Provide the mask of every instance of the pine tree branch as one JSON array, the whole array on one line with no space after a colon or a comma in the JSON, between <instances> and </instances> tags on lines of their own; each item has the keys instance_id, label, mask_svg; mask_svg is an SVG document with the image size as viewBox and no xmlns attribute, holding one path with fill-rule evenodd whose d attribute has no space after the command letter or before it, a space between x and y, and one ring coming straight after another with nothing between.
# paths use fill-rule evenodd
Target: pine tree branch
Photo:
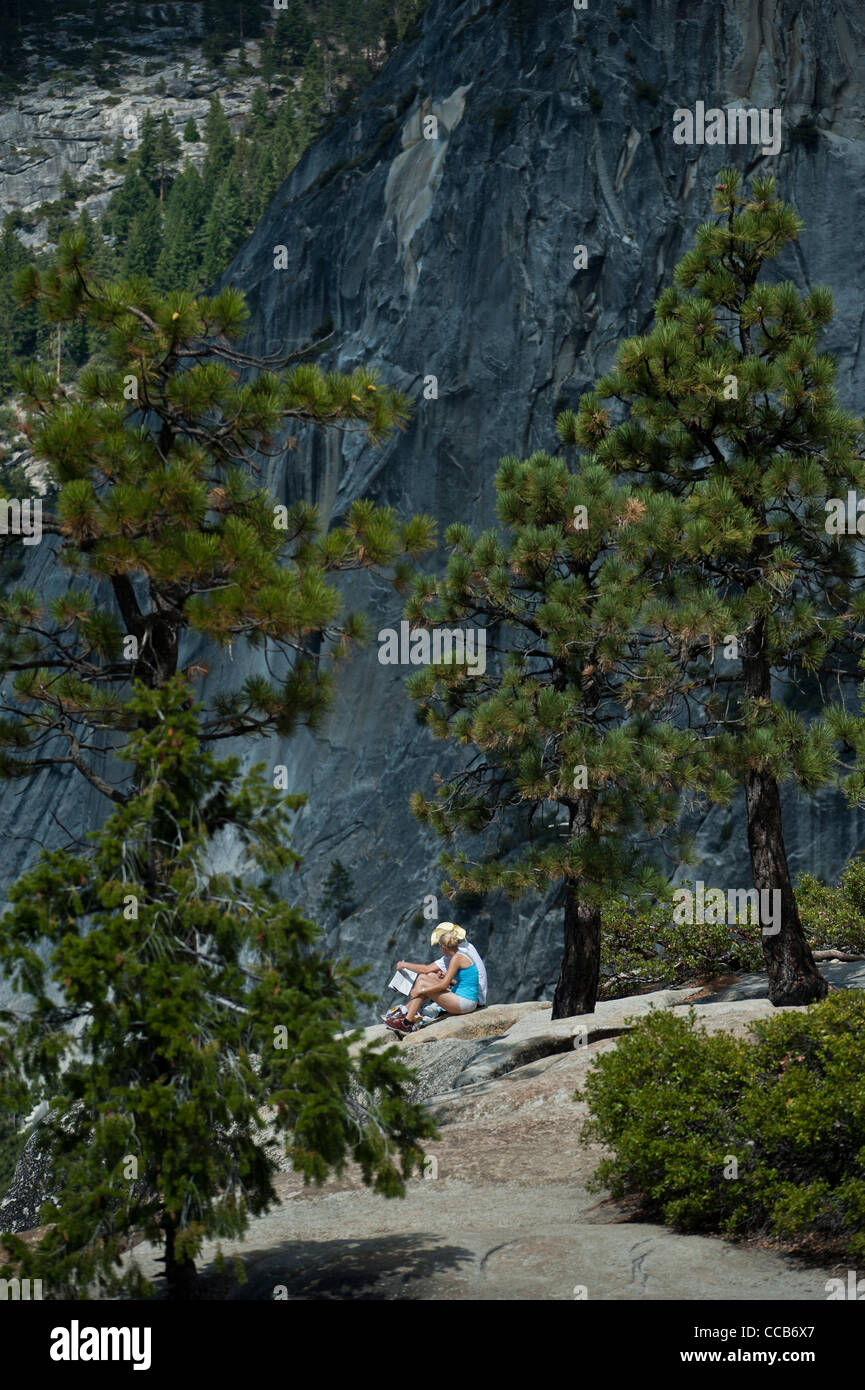
<instances>
[{"instance_id":1,"label":"pine tree branch","mask_svg":"<svg viewBox=\"0 0 865 1390\"><path fill-rule=\"evenodd\" d=\"M65 718L61 718L58 724L59 731L63 733L69 744L69 760L94 788L116 804L125 805L128 800L128 796L116 789L91 769L83 755L77 736L69 728Z\"/></svg>"}]
</instances>

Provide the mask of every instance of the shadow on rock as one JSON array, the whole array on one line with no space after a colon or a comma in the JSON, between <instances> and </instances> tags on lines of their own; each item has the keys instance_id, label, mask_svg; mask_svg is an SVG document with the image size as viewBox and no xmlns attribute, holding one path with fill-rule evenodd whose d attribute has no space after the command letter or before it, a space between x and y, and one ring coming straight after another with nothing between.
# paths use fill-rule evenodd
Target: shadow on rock
<instances>
[{"instance_id":1,"label":"shadow on rock","mask_svg":"<svg viewBox=\"0 0 865 1390\"><path fill-rule=\"evenodd\" d=\"M202 1285L210 1291L203 1295L231 1300L273 1301L288 1300L360 1300L364 1301L419 1300L430 1298L433 1284L444 1272L475 1261L472 1252L460 1246L435 1244L428 1235L408 1231L403 1235L360 1240L286 1241L265 1250L248 1252L243 1257L248 1282L226 1287L211 1265L202 1271Z\"/></svg>"}]
</instances>

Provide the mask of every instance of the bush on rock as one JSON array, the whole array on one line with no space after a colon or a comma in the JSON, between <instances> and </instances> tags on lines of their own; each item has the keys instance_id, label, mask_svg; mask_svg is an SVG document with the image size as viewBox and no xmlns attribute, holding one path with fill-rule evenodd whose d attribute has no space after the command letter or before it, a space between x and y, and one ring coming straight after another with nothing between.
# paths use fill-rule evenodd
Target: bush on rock
<instances>
[{"instance_id":1,"label":"bush on rock","mask_svg":"<svg viewBox=\"0 0 865 1390\"><path fill-rule=\"evenodd\" d=\"M583 1131L582 1142L600 1141L613 1152L600 1162L591 1184L595 1191L607 1187L616 1198L638 1194L647 1213L680 1230L716 1231L729 1235L764 1234L825 1250L838 1249L852 1259L865 1257L865 1060L860 1043L865 1027L865 991L839 992L803 1011L785 1012L750 1025L748 1039L708 1033L698 1027L693 1009L685 1013L657 1012L640 1021L614 1050L599 1056L578 1098L587 1100L591 1116Z\"/></svg>"}]
</instances>

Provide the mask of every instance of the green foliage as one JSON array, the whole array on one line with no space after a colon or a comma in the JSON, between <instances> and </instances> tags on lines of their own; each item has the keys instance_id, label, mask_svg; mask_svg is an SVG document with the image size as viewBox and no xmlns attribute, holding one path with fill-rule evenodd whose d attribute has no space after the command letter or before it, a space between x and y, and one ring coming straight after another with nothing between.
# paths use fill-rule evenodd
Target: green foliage
<instances>
[{"instance_id":1,"label":"green foliage","mask_svg":"<svg viewBox=\"0 0 865 1390\"><path fill-rule=\"evenodd\" d=\"M123 274L130 278L145 278L153 275L160 256L162 245L162 221L156 197L151 193L145 206L133 216L129 224L123 260Z\"/></svg>"},{"instance_id":2,"label":"green foliage","mask_svg":"<svg viewBox=\"0 0 865 1390\"><path fill-rule=\"evenodd\" d=\"M493 133L496 134L510 125L516 108L511 105L500 105L495 107L492 113L492 117Z\"/></svg>"},{"instance_id":3,"label":"green foliage","mask_svg":"<svg viewBox=\"0 0 865 1390\"><path fill-rule=\"evenodd\" d=\"M288 52L303 80L272 112L264 85L256 88L247 121L236 141L218 96L214 97L204 126L207 151L201 197L183 197L182 213L170 197L176 182L202 182L193 168L178 172L182 149L167 116L144 115L138 149L130 157L119 134L105 165L125 175L124 183L111 197L95 253L102 279L131 274L153 276L159 289L198 291L220 276L334 106L344 111L374 75L389 50L425 9L425 3L314 7L301 1L276 16L276 30L291 35L288 49L263 31L262 22L272 15L271 7L256 0L214 0L211 22L206 20L210 56L220 64L227 49L241 37L263 36L262 78L269 82ZM8 306L18 266L34 258L18 237L4 244L0 272L0 390L12 390L16 366L37 359L46 368L56 358L56 346L28 313L16 324L16 305ZM76 189L67 175L61 197L29 214L13 213L6 224L11 233L44 220L49 243L55 244L75 226L77 202L90 190ZM111 80L101 39L109 33L122 48L128 36L115 28L110 7L97 22L91 8L70 0L63 13L93 27L94 42L78 51L78 64L90 63L104 84ZM14 6L4 21L0 4L0 33L7 32L6 47L0 44L0 72L7 54L9 73L20 61L20 16ZM27 28L28 42L56 58L50 26ZM72 370L87 356L73 343L62 342L62 366ZM184 126L183 142L190 145L202 137L192 116ZM178 23L190 25L190 38L195 38L195 24L178 9ZM154 215L147 196L148 188L157 198L159 215ZM146 27L148 15L136 11L135 20ZM213 212L214 205L226 215L221 223ZM39 259L46 266L54 259L53 253ZM11 332L3 334L7 313Z\"/></svg>"},{"instance_id":4,"label":"green foliage","mask_svg":"<svg viewBox=\"0 0 865 1390\"><path fill-rule=\"evenodd\" d=\"M22 309L15 288L15 278L28 263L30 257L7 219L0 237L0 390L5 395L11 392L15 379L15 364L23 358L35 356L48 336L33 305Z\"/></svg>"},{"instance_id":5,"label":"green foliage","mask_svg":"<svg viewBox=\"0 0 865 1390\"><path fill-rule=\"evenodd\" d=\"M566 437L616 474L639 479L668 501L622 537L625 555L636 562L638 546L656 576L674 571L729 595L730 633L738 634L743 664L721 664L701 642L690 643L694 686L704 688L707 730L730 770L762 765L779 778L793 775L807 793L830 778L835 770L828 730L819 724L808 725L771 696L770 679L792 685L835 668L837 657L856 646L845 604L855 594L855 551L826 533L824 499L848 487L865 486L865 464L858 453L860 422L839 409L834 392L834 366L818 345L832 312L831 295L819 287L802 296L790 282L771 285L760 279L764 265L797 238L800 223L768 178L755 180L749 196L739 194L739 173L725 170L718 175L713 202L719 221L704 224L656 305L651 332L620 344L613 370L582 398ZM665 605L664 583L659 584L658 607Z\"/></svg>"},{"instance_id":6,"label":"green foliage","mask_svg":"<svg viewBox=\"0 0 865 1390\"><path fill-rule=\"evenodd\" d=\"M738 924L674 923L669 904L644 905L621 896L610 899L604 906L601 962L602 998L619 998L651 983L659 987L677 985L693 979L734 971L755 971L764 968L759 927L741 919ZM812 950L831 948L853 953L865 953L865 858L859 856L848 863L836 887L828 887L809 873L800 876L796 888L796 900L807 943Z\"/></svg>"},{"instance_id":7,"label":"green foliage","mask_svg":"<svg viewBox=\"0 0 865 1390\"><path fill-rule=\"evenodd\" d=\"M202 176L205 194L208 199L213 196L227 172L234 152L234 140L228 119L218 95L211 97L204 126L207 151L202 172Z\"/></svg>"},{"instance_id":8,"label":"green foliage","mask_svg":"<svg viewBox=\"0 0 865 1390\"><path fill-rule=\"evenodd\" d=\"M649 516L654 501L612 481L604 469L588 463L572 472L565 460L538 452L526 460L504 458L495 477L499 528L476 535L467 524L452 525L444 537L451 555L444 575L419 575L405 615L414 626L431 627L467 622L482 628L488 647L484 673L456 664L429 667L410 676L406 688L432 735L467 750L457 772L439 780L434 798L417 791L411 803L415 816L452 844L439 859L447 874L445 892L502 890L511 898L547 892L552 881L564 884L566 900L597 913L613 892L665 896L665 882L638 838L674 835L682 789L721 802L729 795L729 783L691 731L668 720L679 685L683 630L720 635L726 622L723 606L702 590L671 591L663 624L650 621L655 595L636 570L611 550L613 539ZM523 840L519 852L504 851L486 833L495 829ZM566 439L572 421L565 415L558 423L559 438ZM470 858L465 840L486 835Z\"/></svg>"},{"instance_id":9,"label":"green foliage","mask_svg":"<svg viewBox=\"0 0 865 1390\"><path fill-rule=\"evenodd\" d=\"M638 1021L614 1050L598 1057L580 1094L591 1110L581 1141L603 1143L613 1154L601 1160L591 1185L596 1191L608 1187L616 1198L637 1194L646 1215L683 1230L708 1230L730 1235L767 1233L822 1253L833 1249L853 1260L865 1257L865 1164L865 1063L861 1043L865 1017L865 993L839 992L801 1012L788 1011L750 1025L748 1039L706 1033L697 1026L694 1013L660 1011Z\"/></svg>"},{"instance_id":10,"label":"green foliage","mask_svg":"<svg viewBox=\"0 0 865 1390\"><path fill-rule=\"evenodd\" d=\"M159 289L166 293L179 290L195 291L199 282L204 230L205 209L201 179L196 169L190 165L174 180L164 206L164 220L159 256L155 267L154 278ZM210 253L215 255L215 239ZM220 263L217 273L224 267Z\"/></svg>"},{"instance_id":11,"label":"green foliage","mask_svg":"<svg viewBox=\"0 0 865 1390\"><path fill-rule=\"evenodd\" d=\"M259 361L235 346L249 319L243 295L231 288L210 299L177 292L162 297L144 280L104 286L92 279L81 232L61 244L57 270L23 272L19 293L55 325L83 325L103 335L104 351L81 374L75 395L35 365L19 375L33 448L49 470L57 502L43 516L43 530L58 537L58 564L69 573L69 586L48 596L10 589L0 602L0 669L13 675L15 708L0 724L0 776L19 777L48 762L73 766L107 797L121 801L125 793L106 783L82 747L123 746L131 726L125 694L134 678L156 687L176 674L181 635L194 631L219 647L268 645L269 676L212 691L207 732L209 740L270 730L288 736L304 721L316 725L329 705L334 665L364 636L363 622L343 609L331 572L376 567L402 585L402 565L431 545L434 527L426 517L400 522L392 511L361 500L351 506L342 524L324 535L315 507L301 501L282 511L257 477L258 466L289 426L339 424L379 441L406 419L407 401L361 368L346 376L290 359ZM44 741L58 719L68 751L44 753Z\"/></svg>"},{"instance_id":12,"label":"green foliage","mask_svg":"<svg viewBox=\"0 0 865 1390\"><path fill-rule=\"evenodd\" d=\"M322 912L335 917L337 921L343 920L352 910L354 887L351 877L341 860L337 858L331 861L331 865L322 885L320 907Z\"/></svg>"},{"instance_id":13,"label":"green foliage","mask_svg":"<svg viewBox=\"0 0 865 1390\"><path fill-rule=\"evenodd\" d=\"M852 953L865 953L865 857L859 856L849 861L836 887L829 887L810 874L802 874L796 886L796 897L802 922L810 943L814 948L833 947Z\"/></svg>"},{"instance_id":14,"label":"green foliage","mask_svg":"<svg viewBox=\"0 0 865 1390\"><path fill-rule=\"evenodd\" d=\"M660 98L660 93L657 87L652 83L641 79L634 82L634 90L637 97L652 104L657 104Z\"/></svg>"},{"instance_id":15,"label":"green foliage","mask_svg":"<svg viewBox=\"0 0 865 1390\"><path fill-rule=\"evenodd\" d=\"M271 49L278 66L300 66L313 40L313 29L301 0L288 0L288 7L279 13L270 41Z\"/></svg>"},{"instance_id":16,"label":"green foliage","mask_svg":"<svg viewBox=\"0 0 865 1390\"><path fill-rule=\"evenodd\" d=\"M204 228L204 251L202 263L202 273L206 281L211 282L217 278L221 267L230 262L251 231L244 209L241 184L236 174L231 169L216 191Z\"/></svg>"},{"instance_id":17,"label":"green foliage","mask_svg":"<svg viewBox=\"0 0 865 1390\"><path fill-rule=\"evenodd\" d=\"M31 1132L19 1133L16 1123L21 1118L7 1114L0 1115L0 1193L6 1194L11 1183L18 1160Z\"/></svg>"},{"instance_id":18,"label":"green foliage","mask_svg":"<svg viewBox=\"0 0 865 1390\"><path fill-rule=\"evenodd\" d=\"M762 969L763 961L759 926L743 923L733 926L722 923L678 923L673 920L671 908L668 904L642 905L620 896L605 902L602 914L601 967L600 997L610 999L629 995L651 984L661 988L724 972Z\"/></svg>"},{"instance_id":19,"label":"green foliage","mask_svg":"<svg viewBox=\"0 0 865 1390\"><path fill-rule=\"evenodd\" d=\"M315 950L316 928L284 900L271 881L297 863L286 837L286 816L303 802L273 791L261 766L240 777L237 758L218 762L201 742L200 707L191 706L187 686L178 678L156 692L136 685L127 707L140 726L121 755L133 766L135 793L91 838L90 850L44 852L35 867L14 886L0 937L0 969L31 1005L22 1017L7 1011L0 1021L0 1108L17 1111L48 1096L51 1110L37 1132L50 1162L53 1194L39 1218L50 1227L35 1247L3 1234L9 1258L0 1273L44 1278L50 1299L116 1295L147 1296L153 1289L135 1267L120 1270L122 1250L133 1234L163 1244L169 1293L188 1297L194 1287L194 1263L204 1239L241 1236L250 1218L273 1204L275 1163L260 1115L267 1106L275 1134L304 1180L319 1182L353 1160L370 1186L386 1196L402 1195L406 1178L423 1164L420 1142L435 1131L424 1109L405 1100L406 1073L394 1055L367 1044L352 1058L357 1005L357 970L325 961ZM234 875L212 870L221 833L236 836L246 859Z\"/></svg>"},{"instance_id":20,"label":"green foliage","mask_svg":"<svg viewBox=\"0 0 865 1390\"><path fill-rule=\"evenodd\" d=\"M854 677L862 646L858 618L865 610L856 545L827 532L825 500L865 486L862 423L839 407L833 362L820 343L834 311L826 286L800 292L792 282L769 283L765 267L796 241L802 224L792 208L778 197L772 177L755 177L745 192L738 170L722 169L711 197L715 217L698 228L694 245L675 268L674 283L659 294L650 331L620 343L613 367L560 423L564 439L615 476L647 490L646 514L616 538L616 552L654 586L655 602L642 617L662 627L674 593L700 592L691 629L683 596L679 622L682 650L679 715L710 745L717 765L745 788L755 887L781 891L784 908L778 939L764 939L773 1002L782 1002L782 956L797 976L795 1003L826 990L803 945L783 842L780 786L792 782L806 797L831 781L845 780L850 799L865 797L865 724L829 703ZM701 619L713 596L725 611L736 651L722 654ZM791 695L807 689L822 716L806 720Z\"/></svg>"}]
</instances>

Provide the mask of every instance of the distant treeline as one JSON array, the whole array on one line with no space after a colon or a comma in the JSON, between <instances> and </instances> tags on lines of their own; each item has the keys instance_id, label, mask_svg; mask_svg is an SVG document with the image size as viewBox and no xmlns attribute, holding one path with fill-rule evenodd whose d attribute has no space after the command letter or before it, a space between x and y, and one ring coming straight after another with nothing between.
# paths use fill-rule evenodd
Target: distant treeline
<instances>
[{"instance_id":1,"label":"distant treeline","mask_svg":"<svg viewBox=\"0 0 865 1390\"><path fill-rule=\"evenodd\" d=\"M327 121L349 106L424 9L426 0L413 4L369 3L365 0L327 0L319 5L292 0L270 27L259 70L264 84L256 88L242 130L234 134L218 96L213 98L201 129L191 117L179 138L166 114L145 116L134 154L120 135L104 164L124 178L98 223L79 205L91 190L64 174L59 199L31 210L7 213L0 238L0 396L15 391L15 365L26 360L57 361L57 330L40 320L33 306L21 308L14 288L17 273L25 264L49 265L54 250L35 254L18 235L45 222L47 242L55 245L64 231L78 225L86 234L92 264L105 281L131 275L152 277L160 291L201 289L217 279L255 226L279 186ZM141 30L180 22L194 30L201 4L134 6L83 1L64 5L64 20L80 18L79 33L99 30L100 40L87 54L90 80L110 55L113 26L127 31L133 15ZM262 16L273 18L274 10L253 0L205 0L209 58L217 65L242 28L245 38L261 33ZM65 374L80 367L98 346L82 326L61 335L60 368ZM0 32L21 36L22 18L16 0L0 0ZM189 158L201 143L206 147L201 174ZM269 89L275 80L286 94L275 102ZM8 61L16 45L0 49ZM74 83L78 73L58 77ZM12 422L0 417L0 430Z\"/></svg>"},{"instance_id":2,"label":"distant treeline","mask_svg":"<svg viewBox=\"0 0 865 1390\"><path fill-rule=\"evenodd\" d=\"M271 0L199 0L183 3L124 3L120 0L64 0L62 15L50 17L17 0L0 0L0 73L17 81L32 75L33 65L26 60L50 58L71 70L110 70L112 48L125 49L156 28L182 30L190 41L200 42L204 59L219 65L226 52L245 40L266 38L264 62L275 69L287 46L299 62L314 39L333 50L336 71L351 67L357 58L373 62L413 28L427 0L289 0L285 9L275 10Z\"/></svg>"}]
</instances>

